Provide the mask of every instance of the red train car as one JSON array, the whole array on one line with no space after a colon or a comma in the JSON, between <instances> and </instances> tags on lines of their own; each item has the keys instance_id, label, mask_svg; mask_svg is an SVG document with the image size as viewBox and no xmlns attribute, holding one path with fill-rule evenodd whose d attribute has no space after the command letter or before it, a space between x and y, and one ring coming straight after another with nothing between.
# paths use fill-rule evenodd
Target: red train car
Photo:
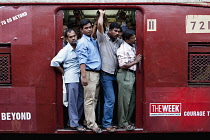
<instances>
[{"instance_id":1,"label":"red train car","mask_svg":"<svg viewBox=\"0 0 210 140\"><path fill-rule=\"evenodd\" d=\"M66 110L62 103L62 84L61 75L55 72L50 65L50 61L62 47L62 30L64 22L71 25L75 17L72 17L72 10L79 10L83 12L83 17L94 20L94 13L100 8L111 12L108 17L110 21L115 20L118 12L122 10L126 11L132 19L132 23L136 31L137 41L137 52L143 54L143 59L141 65L136 72L136 106L134 120L136 128L135 131L128 131L120 129L115 133L143 133L156 132L160 133L167 132L210 132L210 24L210 5L207 3L186 4L182 3L137 3L133 2L131 3L18 3L14 4L8 3L1 3L0 6L0 133L45 133L78 134L79 132L67 129L65 126L66 120ZM98 116L100 122L100 106ZM92 133L92 131L86 131L85 133ZM109 133L105 131L102 133Z\"/></svg>"}]
</instances>

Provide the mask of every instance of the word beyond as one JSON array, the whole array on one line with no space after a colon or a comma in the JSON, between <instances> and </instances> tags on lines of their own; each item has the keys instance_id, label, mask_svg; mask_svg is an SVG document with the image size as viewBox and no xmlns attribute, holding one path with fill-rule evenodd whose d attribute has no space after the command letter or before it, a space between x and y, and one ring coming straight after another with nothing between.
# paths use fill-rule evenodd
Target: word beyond
<instances>
[{"instance_id":1,"label":"word beyond","mask_svg":"<svg viewBox=\"0 0 210 140\"><path fill-rule=\"evenodd\" d=\"M4 112L6 113L1 113L1 120L31 120L31 113L29 112Z\"/></svg>"}]
</instances>

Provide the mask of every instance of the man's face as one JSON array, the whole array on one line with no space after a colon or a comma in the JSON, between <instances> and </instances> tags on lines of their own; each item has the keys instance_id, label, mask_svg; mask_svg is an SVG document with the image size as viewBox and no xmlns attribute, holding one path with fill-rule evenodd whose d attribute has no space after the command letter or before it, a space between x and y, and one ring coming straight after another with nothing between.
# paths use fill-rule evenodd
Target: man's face
<instances>
[{"instance_id":1,"label":"man's face","mask_svg":"<svg viewBox=\"0 0 210 140\"><path fill-rule=\"evenodd\" d=\"M136 40L136 35L132 35L129 39L126 39L126 41L127 43L133 45L131 44L135 44Z\"/></svg>"},{"instance_id":2,"label":"man's face","mask_svg":"<svg viewBox=\"0 0 210 140\"><path fill-rule=\"evenodd\" d=\"M116 28L109 30L109 37L112 39L116 39L118 37L120 30L119 28Z\"/></svg>"},{"instance_id":3,"label":"man's face","mask_svg":"<svg viewBox=\"0 0 210 140\"><path fill-rule=\"evenodd\" d=\"M81 30L82 33L87 36L91 36L93 29L91 24L89 23L85 25L84 25L82 29Z\"/></svg>"},{"instance_id":4,"label":"man's face","mask_svg":"<svg viewBox=\"0 0 210 140\"><path fill-rule=\"evenodd\" d=\"M118 38L122 39L122 36L123 32L119 32L118 34Z\"/></svg>"},{"instance_id":5,"label":"man's face","mask_svg":"<svg viewBox=\"0 0 210 140\"><path fill-rule=\"evenodd\" d=\"M65 25L63 25L63 33L65 33L65 31L69 28Z\"/></svg>"},{"instance_id":6,"label":"man's face","mask_svg":"<svg viewBox=\"0 0 210 140\"><path fill-rule=\"evenodd\" d=\"M66 40L72 45L76 44L77 40L77 36L75 32L73 31L69 32L67 34L68 37L66 37Z\"/></svg>"}]
</instances>

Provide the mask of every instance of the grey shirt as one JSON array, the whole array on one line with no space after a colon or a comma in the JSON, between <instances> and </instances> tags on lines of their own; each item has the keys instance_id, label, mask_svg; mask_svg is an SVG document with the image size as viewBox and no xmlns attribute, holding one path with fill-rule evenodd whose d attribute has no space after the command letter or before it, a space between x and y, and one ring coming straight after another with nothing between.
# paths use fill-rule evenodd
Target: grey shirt
<instances>
[{"instance_id":1,"label":"grey shirt","mask_svg":"<svg viewBox=\"0 0 210 140\"><path fill-rule=\"evenodd\" d=\"M97 29L97 40L99 47L101 57L102 61L102 67L101 69L105 72L112 74L114 74L116 69L118 68L118 66L117 53L116 55L117 50L121 44L122 42L122 40L118 38L113 42L112 41L107 34L101 34Z\"/></svg>"}]
</instances>

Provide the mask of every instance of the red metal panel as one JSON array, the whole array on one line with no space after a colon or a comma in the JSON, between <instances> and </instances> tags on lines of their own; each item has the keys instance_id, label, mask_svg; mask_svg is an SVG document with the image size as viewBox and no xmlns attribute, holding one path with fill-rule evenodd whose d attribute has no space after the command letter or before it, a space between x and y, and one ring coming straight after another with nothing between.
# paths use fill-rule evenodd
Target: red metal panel
<instances>
[{"instance_id":1,"label":"red metal panel","mask_svg":"<svg viewBox=\"0 0 210 140\"><path fill-rule=\"evenodd\" d=\"M37 127L37 133L55 133L57 125L56 120L56 102L55 81L56 83L55 73L52 67L50 67L50 61L54 56L55 40L57 40L55 33L55 13L57 6L51 6L53 5L48 6L44 5L45 6L34 6L33 9L32 32L32 46L26 47L25 50L29 53L23 53L28 55L28 59L24 62L29 64L27 71L31 72L27 75L32 78L24 78L24 82L25 80L29 86L36 86L36 99Z\"/></svg>"},{"instance_id":2,"label":"red metal panel","mask_svg":"<svg viewBox=\"0 0 210 140\"><path fill-rule=\"evenodd\" d=\"M16 87L14 88L0 88L0 131L10 131L19 132L23 131L28 132L36 132L37 128L36 113L36 101L35 88L31 87Z\"/></svg>"},{"instance_id":3,"label":"red metal panel","mask_svg":"<svg viewBox=\"0 0 210 140\"><path fill-rule=\"evenodd\" d=\"M144 65L143 62L144 58L143 53L143 33L142 35L143 29L143 16L142 11L138 10L136 10L136 31L137 41L138 39L136 46L137 44L137 54L142 54L142 61L137 65L136 76L136 109L135 120L135 124L137 128L143 128L143 93L144 95L143 91L144 81L143 76L144 74L143 69Z\"/></svg>"},{"instance_id":4,"label":"red metal panel","mask_svg":"<svg viewBox=\"0 0 210 140\"><path fill-rule=\"evenodd\" d=\"M188 83L188 48L188 42L209 42L209 34L200 33L190 34L186 34L186 15L209 15L210 11L208 8L196 7L170 6L154 6L148 5L143 8L145 12L145 23L147 19L156 19L157 23L157 31L150 32L145 29L144 52L144 86L145 90L144 97L144 108L145 112L144 117L144 128L145 132L185 132L210 131L209 126L209 104L210 98L209 94L210 90L208 85L202 85L195 88L189 86ZM181 103L181 116L150 116L150 110L149 108L151 103L160 103L164 104ZM190 116L194 113L200 114L200 116ZM167 112L167 114L175 115L173 114ZM201 115L205 112L205 116ZM156 9L154 13L153 9ZM157 109L162 110L158 107ZM161 115L157 113L156 115Z\"/></svg>"},{"instance_id":5,"label":"red metal panel","mask_svg":"<svg viewBox=\"0 0 210 140\"><path fill-rule=\"evenodd\" d=\"M0 33L1 31L0 38L0 42L6 43L9 42L15 42L15 44L31 44L32 42L31 33L32 35L32 10L31 12L32 7L30 6L7 6L0 8Z\"/></svg>"},{"instance_id":6,"label":"red metal panel","mask_svg":"<svg viewBox=\"0 0 210 140\"><path fill-rule=\"evenodd\" d=\"M209 96L210 89L208 88L200 88L180 87L153 87L149 88L146 88L146 95L147 93L146 104L145 125L145 129L149 132L153 131L154 132L185 132L210 131L209 123L210 123L209 119L210 113L210 94ZM158 103L162 105L166 103L170 104L174 103L178 103L182 105L180 106L181 116L175 116L168 114L170 115L164 116L151 116L150 114L152 113L150 109L149 108L151 103ZM156 108L156 113L161 113L161 108ZM167 113L173 113L171 108L171 110L170 111L168 107Z\"/></svg>"},{"instance_id":7,"label":"red metal panel","mask_svg":"<svg viewBox=\"0 0 210 140\"><path fill-rule=\"evenodd\" d=\"M56 109L57 117L57 129L63 129L65 125L67 125L68 124L64 124L64 109L67 108L63 106L63 98L62 100L63 95L62 90L63 92L62 85L62 77L61 79L62 75L59 73L57 73L56 78L56 95L57 111ZM61 10L56 13L56 39L57 37L56 43L56 47L53 49L55 49L54 56L59 52L62 47L63 41L61 38L63 35L63 31L60 29L63 29L63 11ZM67 109L66 110L67 112Z\"/></svg>"},{"instance_id":8,"label":"red metal panel","mask_svg":"<svg viewBox=\"0 0 210 140\"><path fill-rule=\"evenodd\" d=\"M50 66L50 62L53 56L53 49L55 45L55 33L54 14L55 6L33 6L35 7L30 6L21 6L17 7L7 6L0 8L0 17L1 21L11 18L18 15L18 14L25 13L25 16L22 17L0 26L0 42L10 42L11 46L12 78L12 85L6 91L8 95L12 97L18 87L19 91L18 96L14 96L11 100L17 101L15 99L22 98L26 98L24 93L28 93L27 98L32 99L36 102L31 104L26 104L20 99L18 101L19 105L7 104L2 104L2 108L0 111L0 113L5 112L30 112L34 120L26 121L19 121L23 126L18 131L27 132L32 131L36 133L54 133L56 129L56 121L55 88L55 76L54 72ZM5 121L1 120L2 125L8 125L8 127L1 126L1 130L12 130L10 121ZM0 87L0 93L4 98L1 99L3 100L7 99L3 96L5 92L4 87ZM41 11L46 14L40 14L40 10ZM31 91L26 88L33 89ZM30 129L32 130L28 129L30 124ZM6 33L4 35L1 33ZM16 130L13 130L14 133Z\"/></svg>"},{"instance_id":9,"label":"red metal panel","mask_svg":"<svg viewBox=\"0 0 210 140\"><path fill-rule=\"evenodd\" d=\"M153 87L162 86L162 87L166 86L187 86L188 73L188 69L187 65L188 61L188 48L185 35L186 35L185 27L186 9L190 7L175 6L171 6L159 5L158 7L150 5L144 6L145 14L145 23L149 19L156 19L157 25L157 31L147 31L145 28L144 53L144 62L145 82L145 86ZM179 14L173 14L177 12Z\"/></svg>"}]
</instances>

